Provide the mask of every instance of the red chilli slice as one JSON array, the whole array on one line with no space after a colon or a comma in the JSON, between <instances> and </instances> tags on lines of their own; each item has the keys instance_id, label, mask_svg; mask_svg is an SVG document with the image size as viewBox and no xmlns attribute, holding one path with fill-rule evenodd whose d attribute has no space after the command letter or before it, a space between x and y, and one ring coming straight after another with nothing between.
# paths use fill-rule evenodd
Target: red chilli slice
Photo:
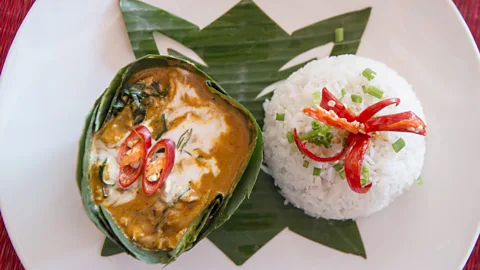
<instances>
[{"instance_id":1,"label":"red chilli slice","mask_svg":"<svg viewBox=\"0 0 480 270\"><path fill-rule=\"evenodd\" d=\"M307 115L327 125L337 128L346 130L355 134L364 131L360 129L360 126L356 126L351 122L350 122L344 118L340 118L333 114L332 114L324 109L316 107L317 108L306 107L301 111Z\"/></svg>"},{"instance_id":2,"label":"red chilli slice","mask_svg":"<svg viewBox=\"0 0 480 270\"><path fill-rule=\"evenodd\" d=\"M171 172L174 164L175 158L175 142L169 139L162 139L154 145L147 155L144 164L144 171L142 179L142 185L144 193L149 196L155 193L162 185ZM156 159L153 159L155 153L162 149L164 149L164 156ZM156 174L155 181L150 181L147 179Z\"/></svg>"},{"instance_id":3,"label":"red chilli slice","mask_svg":"<svg viewBox=\"0 0 480 270\"><path fill-rule=\"evenodd\" d=\"M390 105L395 104L397 107L400 103L400 99L398 98L389 98L391 99L386 99L378 102L369 106L362 111L356 118L358 122L362 123L373 117L374 115L386 107Z\"/></svg>"},{"instance_id":4,"label":"red chilli slice","mask_svg":"<svg viewBox=\"0 0 480 270\"><path fill-rule=\"evenodd\" d=\"M425 123L414 113L410 111L389 115L381 116L367 120L365 123L365 130L368 134L370 132L383 131L387 131L408 132L417 134L425 136L427 132Z\"/></svg>"},{"instance_id":5,"label":"red chilli slice","mask_svg":"<svg viewBox=\"0 0 480 270\"><path fill-rule=\"evenodd\" d=\"M370 140L370 136L363 134L356 134L358 135L353 135L353 137L346 153L345 162L345 174L347 182L350 187L354 192L363 194L369 191L372 186L371 182L362 187L361 182L361 173L364 156L368 146Z\"/></svg>"},{"instance_id":6,"label":"red chilli slice","mask_svg":"<svg viewBox=\"0 0 480 270\"><path fill-rule=\"evenodd\" d=\"M293 130L294 140L295 142L300 151L313 160L320 162L331 162L339 160L345 155L347 146L348 144L348 140L341 152L331 157L320 157L316 155L307 148L301 141L297 133L296 129Z\"/></svg>"},{"instance_id":7,"label":"red chilli slice","mask_svg":"<svg viewBox=\"0 0 480 270\"><path fill-rule=\"evenodd\" d=\"M322 90L322 99L320 104L320 108L321 107L327 111L331 110L335 112L339 118L344 118L348 120L346 121L353 122L356 118L355 114L348 110L342 102L335 97L332 93L328 91L328 89L324 87ZM331 101L335 102L334 106L330 106L328 103Z\"/></svg>"},{"instance_id":8,"label":"red chilli slice","mask_svg":"<svg viewBox=\"0 0 480 270\"><path fill-rule=\"evenodd\" d=\"M125 158L129 158L129 155L126 153L131 149L128 145L128 142L135 139L140 140L133 147L137 146L138 154L134 156L140 156L138 157L133 157L130 155L130 158L136 162L126 164L122 166L120 165L119 178L119 185L123 188L127 188L136 181L136 180L140 175L142 171L146 153L151 145L151 135L149 130L144 126L139 126L133 130L121 144L119 150L119 154L117 158L117 161L119 164L125 163ZM136 168L133 168L130 164L137 163L140 165Z\"/></svg>"}]
</instances>

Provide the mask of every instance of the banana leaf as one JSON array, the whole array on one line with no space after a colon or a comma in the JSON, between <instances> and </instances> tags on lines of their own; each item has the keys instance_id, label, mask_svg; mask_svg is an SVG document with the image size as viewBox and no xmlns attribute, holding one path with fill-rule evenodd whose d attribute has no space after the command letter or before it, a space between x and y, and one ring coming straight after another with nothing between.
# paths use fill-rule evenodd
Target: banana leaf
<instances>
[{"instance_id":1,"label":"banana leaf","mask_svg":"<svg viewBox=\"0 0 480 270\"><path fill-rule=\"evenodd\" d=\"M241 203L251 192L260 169L263 156L263 144L261 131L252 114L239 103L227 95L225 90L220 87L213 79L190 63L170 56L153 56L147 55L131 63L119 71L109 86L95 103L92 111L88 114L83 132L80 139L77 169L77 181L86 213L93 222L107 237L102 255L107 256L115 254L120 251L124 251L136 258L149 263L160 263L167 264L173 261L180 255L194 246L203 238L230 218L234 211L239 207ZM233 188L225 196L218 194L213 201L200 212L189 226L177 245L173 250L148 250L129 240L117 225L108 211L100 205L96 204L93 198L89 180L90 156L90 150L94 134L100 129L113 112L113 106L117 101L129 77L136 72L151 67L177 67L199 75L206 79L207 86L213 93L225 100L245 114L255 126L252 136L251 151L247 152L248 164L239 179L235 179Z\"/></svg>"}]
</instances>

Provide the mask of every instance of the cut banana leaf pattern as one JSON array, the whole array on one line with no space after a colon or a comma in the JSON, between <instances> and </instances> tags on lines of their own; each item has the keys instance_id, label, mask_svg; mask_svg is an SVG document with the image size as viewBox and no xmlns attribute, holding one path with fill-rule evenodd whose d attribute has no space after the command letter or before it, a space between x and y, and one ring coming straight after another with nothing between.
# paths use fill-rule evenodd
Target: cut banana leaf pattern
<instances>
[{"instance_id":1,"label":"cut banana leaf pattern","mask_svg":"<svg viewBox=\"0 0 480 270\"><path fill-rule=\"evenodd\" d=\"M295 57L312 49L328 44L334 45L329 55L355 54L359 46L371 12L371 7L327 19L297 30L290 34L286 32L263 12L253 1L245 0L240 2L219 18L203 29L168 12L136 0L120 0L120 6L134 53L137 58L150 54L159 54L154 35L159 33L185 46L195 53L197 57L188 57L177 50L166 48L168 54L189 60L215 79L231 96L245 106L262 126L264 115L262 104L269 94L257 99L258 94L265 88L274 83L287 78L292 72L305 65L308 61L280 71L283 66ZM241 265L272 238L287 227L292 231L311 240L343 252L366 257L366 253L356 224L353 220L341 221L333 221L312 218L290 205L285 205L283 197L279 194L271 176L261 172L250 198L244 201L232 218L221 227L211 233L208 238L236 264ZM116 254L114 244L106 240L102 255ZM344 28L344 40L334 44L334 34L336 28ZM193 58L200 58L206 65L200 63Z\"/></svg>"}]
</instances>

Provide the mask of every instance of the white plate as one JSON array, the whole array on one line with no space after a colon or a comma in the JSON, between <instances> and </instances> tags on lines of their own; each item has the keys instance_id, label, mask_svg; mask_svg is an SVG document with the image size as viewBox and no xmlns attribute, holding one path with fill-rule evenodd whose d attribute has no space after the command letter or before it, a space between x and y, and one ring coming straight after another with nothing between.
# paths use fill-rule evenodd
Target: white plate
<instances>
[{"instance_id":1,"label":"white plate","mask_svg":"<svg viewBox=\"0 0 480 270\"><path fill-rule=\"evenodd\" d=\"M479 232L480 208L480 180L477 172L480 149L477 138L480 131L477 118L480 114L480 66L479 53L465 24L452 2L407 0L397 1L374 0L340 1L295 0L293 9L292 2L257 0L257 4L280 25L289 32L325 18L369 6L374 7L358 54L385 62L413 84L424 106L429 126L426 162L423 174L426 184L413 189L387 209L371 217L358 221L368 256L367 260L326 248L285 230L244 264L245 269L457 269L464 264ZM147 265L124 255L107 258L100 257L99 252L104 238L84 213L74 177L77 143L86 113L120 67L134 59L117 1L59 1L41 0L36 2L17 35L5 65L0 91L0 194L1 210L16 251L27 269L160 269L159 266ZM203 27L234 5L237 0L204 0L152 1L157 5ZM235 265L207 239L171 265L168 269L238 269Z\"/></svg>"}]
</instances>

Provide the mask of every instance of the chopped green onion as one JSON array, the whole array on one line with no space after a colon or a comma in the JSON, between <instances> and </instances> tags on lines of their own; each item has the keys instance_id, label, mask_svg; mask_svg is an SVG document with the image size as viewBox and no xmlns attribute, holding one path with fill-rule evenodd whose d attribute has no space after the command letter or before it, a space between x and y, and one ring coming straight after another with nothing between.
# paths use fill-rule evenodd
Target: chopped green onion
<instances>
[{"instance_id":1,"label":"chopped green onion","mask_svg":"<svg viewBox=\"0 0 480 270\"><path fill-rule=\"evenodd\" d=\"M376 72L369 68L366 68L362 73L363 76L369 81L370 81L375 78Z\"/></svg>"},{"instance_id":2,"label":"chopped green onion","mask_svg":"<svg viewBox=\"0 0 480 270\"><path fill-rule=\"evenodd\" d=\"M344 165L340 163L333 165L333 167L338 173L341 178L341 179L345 179L346 178L344 169Z\"/></svg>"},{"instance_id":3,"label":"chopped green onion","mask_svg":"<svg viewBox=\"0 0 480 270\"><path fill-rule=\"evenodd\" d=\"M321 93L318 91L312 93L313 103L316 104L320 104L321 100Z\"/></svg>"},{"instance_id":4,"label":"chopped green onion","mask_svg":"<svg viewBox=\"0 0 480 270\"><path fill-rule=\"evenodd\" d=\"M397 153L402 149L404 148L406 144L404 140L401 138L400 138L392 144L392 146L395 152Z\"/></svg>"},{"instance_id":5,"label":"chopped green onion","mask_svg":"<svg viewBox=\"0 0 480 270\"><path fill-rule=\"evenodd\" d=\"M351 100L356 103L361 103L363 99L362 98L361 96L354 94L351 95Z\"/></svg>"},{"instance_id":6,"label":"chopped green onion","mask_svg":"<svg viewBox=\"0 0 480 270\"><path fill-rule=\"evenodd\" d=\"M383 93L383 91L374 86L368 86L367 91L368 94L378 98L381 99L383 96L384 91Z\"/></svg>"},{"instance_id":7,"label":"chopped green onion","mask_svg":"<svg viewBox=\"0 0 480 270\"><path fill-rule=\"evenodd\" d=\"M313 130L305 133L299 136L299 137L301 141L310 140L315 138L319 135L320 129L316 130Z\"/></svg>"},{"instance_id":8,"label":"chopped green onion","mask_svg":"<svg viewBox=\"0 0 480 270\"><path fill-rule=\"evenodd\" d=\"M315 176L319 176L321 171L321 169L316 167L314 167L313 174Z\"/></svg>"},{"instance_id":9,"label":"chopped green onion","mask_svg":"<svg viewBox=\"0 0 480 270\"><path fill-rule=\"evenodd\" d=\"M342 94L341 99L343 99L347 92L346 92L345 88L342 88L341 93Z\"/></svg>"},{"instance_id":10,"label":"chopped green onion","mask_svg":"<svg viewBox=\"0 0 480 270\"><path fill-rule=\"evenodd\" d=\"M364 186L368 183L368 180L364 178L361 178L361 185Z\"/></svg>"},{"instance_id":11,"label":"chopped green onion","mask_svg":"<svg viewBox=\"0 0 480 270\"><path fill-rule=\"evenodd\" d=\"M363 165L362 168L362 175L365 179L369 180L368 179L370 175L370 170L368 166L367 165Z\"/></svg>"},{"instance_id":12,"label":"chopped green onion","mask_svg":"<svg viewBox=\"0 0 480 270\"><path fill-rule=\"evenodd\" d=\"M420 176L415 180L415 184L420 185L424 184L424 182L422 176Z\"/></svg>"},{"instance_id":13,"label":"chopped green onion","mask_svg":"<svg viewBox=\"0 0 480 270\"><path fill-rule=\"evenodd\" d=\"M305 160L304 159L303 166L303 167L308 168L309 164L309 161Z\"/></svg>"},{"instance_id":14,"label":"chopped green onion","mask_svg":"<svg viewBox=\"0 0 480 270\"><path fill-rule=\"evenodd\" d=\"M279 113L276 113L276 120L279 121L284 121L285 117L285 116L284 112L283 114Z\"/></svg>"},{"instance_id":15,"label":"chopped green onion","mask_svg":"<svg viewBox=\"0 0 480 270\"><path fill-rule=\"evenodd\" d=\"M319 132L322 134L326 134L331 128L331 127L327 125L324 125L319 128Z\"/></svg>"},{"instance_id":16,"label":"chopped green onion","mask_svg":"<svg viewBox=\"0 0 480 270\"><path fill-rule=\"evenodd\" d=\"M319 130L317 129L321 128L322 125L321 124L319 121L314 120L313 122L312 120L312 129L315 130Z\"/></svg>"},{"instance_id":17,"label":"chopped green onion","mask_svg":"<svg viewBox=\"0 0 480 270\"><path fill-rule=\"evenodd\" d=\"M294 137L292 132L290 131L288 132L287 132L286 136L288 141L290 144L294 142Z\"/></svg>"},{"instance_id":18,"label":"chopped green onion","mask_svg":"<svg viewBox=\"0 0 480 270\"><path fill-rule=\"evenodd\" d=\"M342 28L336 28L335 31L335 41L336 43L340 42L344 40L344 29Z\"/></svg>"},{"instance_id":19,"label":"chopped green onion","mask_svg":"<svg viewBox=\"0 0 480 270\"><path fill-rule=\"evenodd\" d=\"M367 88L365 85L362 85L362 88L364 93L368 93Z\"/></svg>"},{"instance_id":20,"label":"chopped green onion","mask_svg":"<svg viewBox=\"0 0 480 270\"><path fill-rule=\"evenodd\" d=\"M334 167L335 171L339 172L343 170L344 170L344 168L343 164L339 163L334 165L333 164L333 169Z\"/></svg>"}]
</instances>

